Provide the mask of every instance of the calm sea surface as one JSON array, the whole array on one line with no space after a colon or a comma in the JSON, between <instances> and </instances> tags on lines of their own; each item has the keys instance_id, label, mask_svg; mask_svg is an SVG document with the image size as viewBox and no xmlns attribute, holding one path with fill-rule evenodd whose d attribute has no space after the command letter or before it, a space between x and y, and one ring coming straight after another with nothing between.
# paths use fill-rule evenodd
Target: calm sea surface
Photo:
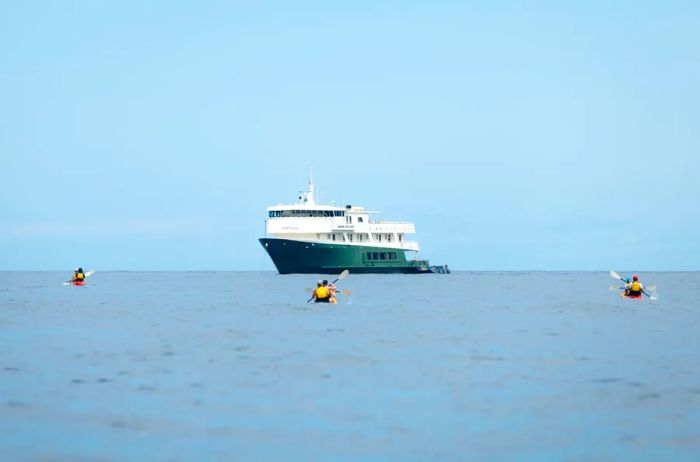
<instances>
[{"instance_id":1,"label":"calm sea surface","mask_svg":"<svg viewBox=\"0 0 700 462\"><path fill-rule=\"evenodd\" d=\"M424 461L428 460L487 461L700 461L700 273L642 273L642 282L658 285L658 302L624 300L607 288L616 282L606 273L460 273L449 275L351 275L338 286L353 293L339 298L339 305L305 304L317 276L240 272L97 272L86 287L62 286L69 273L41 272L33 273L0 273L0 461Z\"/></svg>"}]
</instances>

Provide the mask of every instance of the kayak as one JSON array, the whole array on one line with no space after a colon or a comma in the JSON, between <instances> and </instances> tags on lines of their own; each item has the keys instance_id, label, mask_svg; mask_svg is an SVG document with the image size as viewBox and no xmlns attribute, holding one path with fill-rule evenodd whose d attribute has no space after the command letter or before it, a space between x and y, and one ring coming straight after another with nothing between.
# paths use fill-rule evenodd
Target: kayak
<instances>
[{"instance_id":1,"label":"kayak","mask_svg":"<svg viewBox=\"0 0 700 462\"><path fill-rule=\"evenodd\" d=\"M621 291L620 295L622 298L635 299L643 299L643 295L625 295L625 293Z\"/></svg>"},{"instance_id":2,"label":"kayak","mask_svg":"<svg viewBox=\"0 0 700 462\"><path fill-rule=\"evenodd\" d=\"M82 280L84 281L72 281L68 284L73 285L80 286L84 286L86 285L86 281Z\"/></svg>"}]
</instances>

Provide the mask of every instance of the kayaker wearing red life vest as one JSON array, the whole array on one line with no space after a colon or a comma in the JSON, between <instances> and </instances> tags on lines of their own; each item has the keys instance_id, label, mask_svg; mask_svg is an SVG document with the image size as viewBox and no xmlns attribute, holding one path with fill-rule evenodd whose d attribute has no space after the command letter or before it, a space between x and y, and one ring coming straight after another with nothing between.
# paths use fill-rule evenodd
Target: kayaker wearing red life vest
<instances>
[{"instance_id":1,"label":"kayaker wearing red life vest","mask_svg":"<svg viewBox=\"0 0 700 462\"><path fill-rule=\"evenodd\" d=\"M630 285L628 295L631 296L641 296L643 292L644 287L643 286L639 281L637 275L634 275L632 279L632 284Z\"/></svg>"}]
</instances>

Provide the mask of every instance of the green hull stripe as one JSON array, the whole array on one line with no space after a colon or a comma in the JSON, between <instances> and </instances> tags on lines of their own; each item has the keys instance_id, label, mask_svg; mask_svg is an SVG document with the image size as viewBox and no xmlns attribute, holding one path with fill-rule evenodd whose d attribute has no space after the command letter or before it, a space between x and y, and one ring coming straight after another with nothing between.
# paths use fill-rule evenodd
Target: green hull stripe
<instances>
[{"instance_id":1,"label":"green hull stripe","mask_svg":"<svg viewBox=\"0 0 700 462\"><path fill-rule=\"evenodd\" d=\"M327 274L336 274L345 269L349 269L351 273L423 273L430 272L430 267L427 260L406 260L405 255L405 250L391 249L380 247L360 246L336 244L302 242L293 240L272 238L260 238L260 242L270 256L280 274L300 273ZM367 253L394 253L397 259L389 260L369 259Z\"/></svg>"}]
</instances>

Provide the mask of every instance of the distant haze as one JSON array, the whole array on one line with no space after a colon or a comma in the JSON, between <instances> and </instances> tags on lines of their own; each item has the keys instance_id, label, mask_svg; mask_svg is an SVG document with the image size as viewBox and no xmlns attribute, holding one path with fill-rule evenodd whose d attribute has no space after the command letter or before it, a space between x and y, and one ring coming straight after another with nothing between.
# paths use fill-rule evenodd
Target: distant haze
<instances>
[{"instance_id":1,"label":"distant haze","mask_svg":"<svg viewBox=\"0 0 700 462\"><path fill-rule=\"evenodd\" d=\"M384 219L415 221L423 258L462 270L700 270L700 188L697 178L700 167L700 4L692 2L500 2L382 2L238 4L234 2L6 2L0 6L0 218L0 270L69 270L76 268L155 270L274 270L257 239L263 236L266 206L295 201L312 167L320 201L357 205L384 212Z\"/></svg>"}]
</instances>

